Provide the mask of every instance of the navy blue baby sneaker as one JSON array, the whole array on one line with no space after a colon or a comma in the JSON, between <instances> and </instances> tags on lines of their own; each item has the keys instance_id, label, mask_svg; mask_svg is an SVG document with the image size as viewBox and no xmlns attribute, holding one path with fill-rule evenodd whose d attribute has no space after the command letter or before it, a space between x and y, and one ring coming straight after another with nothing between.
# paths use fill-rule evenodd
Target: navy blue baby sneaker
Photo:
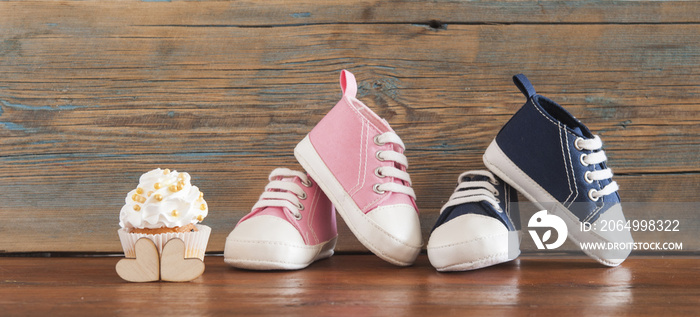
<instances>
[{"instance_id":1,"label":"navy blue baby sneaker","mask_svg":"<svg viewBox=\"0 0 700 317\"><path fill-rule=\"evenodd\" d=\"M515 259L520 253L520 238L519 234L520 226L519 210L517 208L517 192L507 184L487 171L470 171L461 174L458 179L458 185L448 202L442 207L439 217L431 233L427 247L427 251L430 262L438 271L461 271L482 268Z\"/></svg>"},{"instance_id":2,"label":"navy blue baby sneaker","mask_svg":"<svg viewBox=\"0 0 700 317\"><path fill-rule=\"evenodd\" d=\"M508 183L541 208L560 218L566 223L569 238L580 247L587 255L608 266L616 266L623 262L630 253L633 240L628 229L617 230L626 221L621 207L617 183L612 180L613 174L606 164L607 158L602 148L602 140L577 119L554 101L537 94L527 78L521 74L513 77L515 84L527 98L527 102L506 124L491 143L483 156L484 163L493 173Z\"/></svg>"}]
</instances>

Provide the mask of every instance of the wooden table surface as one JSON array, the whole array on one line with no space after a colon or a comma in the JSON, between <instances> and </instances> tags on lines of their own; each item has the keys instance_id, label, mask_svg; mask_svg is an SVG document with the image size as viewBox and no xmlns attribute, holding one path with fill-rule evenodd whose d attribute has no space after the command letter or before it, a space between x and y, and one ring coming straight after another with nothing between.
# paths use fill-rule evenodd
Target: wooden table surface
<instances>
[{"instance_id":1,"label":"wooden table surface","mask_svg":"<svg viewBox=\"0 0 700 317\"><path fill-rule=\"evenodd\" d=\"M581 315L590 316L613 315L698 315L700 299L700 266L697 258L689 257L660 259L630 258L618 268L605 268L591 260L582 258L556 259L526 257L515 261L476 271L456 273L438 273L430 266L426 256L422 254L414 266L406 268L395 267L371 255L337 255L319 262L304 270L287 272L257 272L228 268L220 256L206 256L206 271L199 279L186 283L130 283L122 281L115 273L114 267L119 258L0 258L0 307L2 316L57 315L84 316L221 316L244 315L309 316L353 316L534 315Z\"/></svg>"}]
</instances>

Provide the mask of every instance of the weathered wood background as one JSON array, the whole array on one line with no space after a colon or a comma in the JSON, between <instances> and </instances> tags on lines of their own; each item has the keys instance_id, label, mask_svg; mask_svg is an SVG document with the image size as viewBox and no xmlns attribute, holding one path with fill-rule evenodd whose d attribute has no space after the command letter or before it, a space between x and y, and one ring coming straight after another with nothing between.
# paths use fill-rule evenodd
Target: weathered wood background
<instances>
[{"instance_id":1,"label":"weathered wood background","mask_svg":"<svg viewBox=\"0 0 700 317\"><path fill-rule=\"evenodd\" d=\"M272 1L199 2L81 1L48 2L0 1L0 250L7 252L119 252L118 215L126 193L136 185L140 174L158 166L189 172L209 203L211 213L204 222L213 228L208 252L222 251L226 235L255 202L274 167L300 168L293 157L293 148L339 99L338 74L343 67L353 72L359 81L359 98L393 125L406 144L426 241L440 207L451 194L460 171L483 168L481 155L498 130L525 101L511 81L512 74L526 73L539 92L561 103L602 137L625 202L700 202L700 1L390 1ZM681 231L671 239L687 242L684 251L698 252L699 210L669 210L651 214L626 209L627 218L681 219ZM338 251L364 250L342 223ZM662 234L636 232L636 240L652 241Z\"/></svg>"}]
</instances>

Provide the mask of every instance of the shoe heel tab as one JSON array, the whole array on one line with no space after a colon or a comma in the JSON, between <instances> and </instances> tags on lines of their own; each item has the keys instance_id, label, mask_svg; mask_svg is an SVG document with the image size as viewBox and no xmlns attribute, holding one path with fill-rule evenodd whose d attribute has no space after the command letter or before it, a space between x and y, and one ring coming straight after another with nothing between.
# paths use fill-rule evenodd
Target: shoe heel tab
<instances>
[{"instance_id":1,"label":"shoe heel tab","mask_svg":"<svg viewBox=\"0 0 700 317\"><path fill-rule=\"evenodd\" d=\"M356 80L353 74L346 70L342 70L340 76L340 85L344 96L348 96L352 98L356 98L357 89L357 85Z\"/></svg>"},{"instance_id":2,"label":"shoe heel tab","mask_svg":"<svg viewBox=\"0 0 700 317\"><path fill-rule=\"evenodd\" d=\"M536 93L536 92L533 86L525 75L521 74L518 74L512 77L515 84L519 89L527 98L528 99L532 98Z\"/></svg>"}]
</instances>

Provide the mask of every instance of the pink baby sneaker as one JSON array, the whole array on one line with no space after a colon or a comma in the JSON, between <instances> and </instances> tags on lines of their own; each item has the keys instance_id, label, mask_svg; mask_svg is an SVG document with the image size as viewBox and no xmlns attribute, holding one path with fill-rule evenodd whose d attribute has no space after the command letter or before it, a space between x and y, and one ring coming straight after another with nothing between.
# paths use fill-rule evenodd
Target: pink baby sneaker
<instances>
[{"instance_id":1,"label":"pink baby sneaker","mask_svg":"<svg viewBox=\"0 0 700 317\"><path fill-rule=\"evenodd\" d=\"M408 163L404 151L405 147L402 141L385 120L381 118L356 98L357 86L354 75L343 69L339 79L344 96L295 148L295 157L328 196L353 233L364 246L381 258L395 265L405 266L413 264L422 244L418 214L410 177L406 170Z\"/></svg>"},{"instance_id":2,"label":"pink baby sneaker","mask_svg":"<svg viewBox=\"0 0 700 317\"><path fill-rule=\"evenodd\" d=\"M336 221L333 205L313 180L305 174L285 168L277 168L271 172L269 178L270 182L250 213L241 219L226 240L224 256L225 262L233 267L258 270L292 270L306 268L311 262L333 256L337 235Z\"/></svg>"}]
</instances>

